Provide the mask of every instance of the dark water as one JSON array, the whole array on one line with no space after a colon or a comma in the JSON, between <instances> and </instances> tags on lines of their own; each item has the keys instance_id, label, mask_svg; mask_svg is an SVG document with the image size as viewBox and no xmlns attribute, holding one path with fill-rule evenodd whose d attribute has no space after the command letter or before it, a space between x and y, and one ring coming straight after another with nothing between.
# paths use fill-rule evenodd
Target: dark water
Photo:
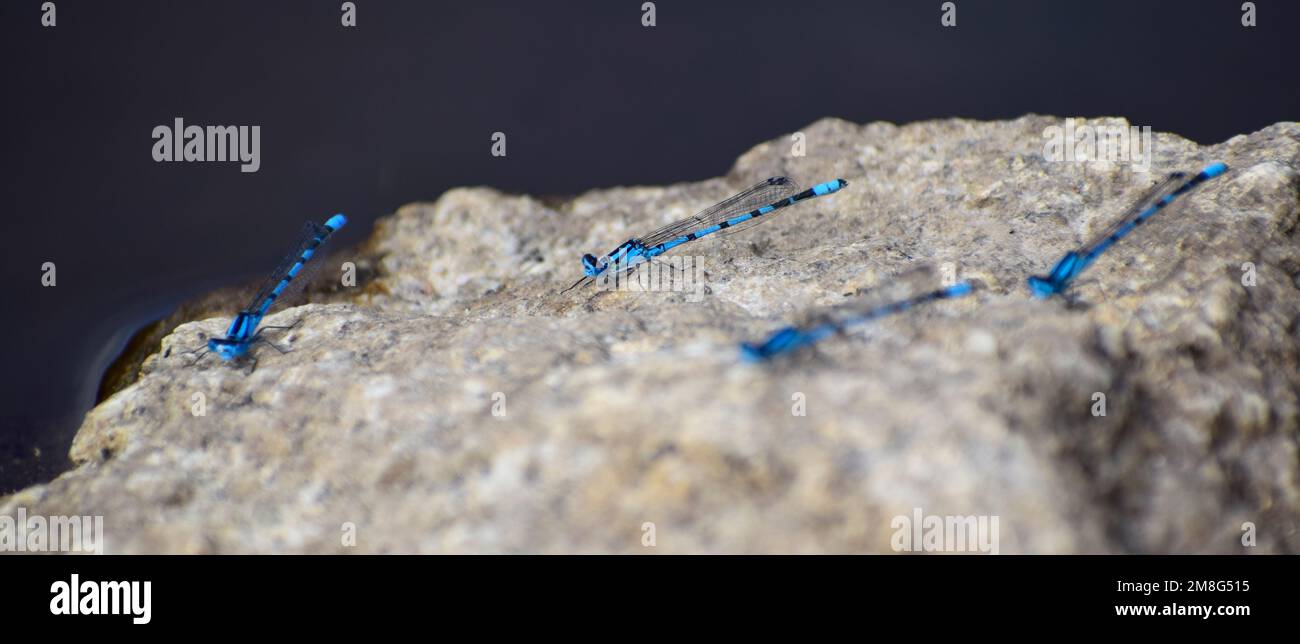
<instances>
[{"instance_id":1,"label":"dark water","mask_svg":"<svg viewBox=\"0 0 1300 644\"><path fill-rule=\"evenodd\" d=\"M341 28L338 1L57 1L57 27L40 27L40 1L0 2L0 85L3 89L3 205L6 363L0 397L0 491L48 479L65 467L67 446L105 367L135 329L192 295L272 267L302 220L345 211L353 220L334 245L361 240L374 219L409 201L433 199L453 185L480 184L529 193L564 194L620 184L659 184L718 176L748 147L826 116L899 122L954 116L996 120L1033 112L1062 115L1116 115L1208 144L1300 115L1293 36L1300 25L1300 2L1257 0L1258 27L1243 29L1237 2L1067 2L958 0L957 28L939 27L939 2L657 2L657 27L641 27L641 1L455 3L358 0L358 28ZM177 117L195 125L261 125L261 171L249 174L228 163L154 163L151 130ZM490 135L497 130L508 134L507 158L490 157ZM41 287L41 265L56 264L57 287Z\"/></svg>"}]
</instances>

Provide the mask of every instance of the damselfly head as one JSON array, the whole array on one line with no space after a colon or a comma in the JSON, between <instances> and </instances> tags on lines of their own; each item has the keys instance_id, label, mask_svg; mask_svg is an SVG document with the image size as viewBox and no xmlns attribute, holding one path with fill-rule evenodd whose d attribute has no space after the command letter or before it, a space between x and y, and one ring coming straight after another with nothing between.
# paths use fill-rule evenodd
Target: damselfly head
<instances>
[{"instance_id":1,"label":"damselfly head","mask_svg":"<svg viewBox=\"0 0 1300 644\"><path fill-rule=\"evenodd\" d=\"M582 261L585 274L590 277L595 277L603 273L607 265L607 260L604 258L598 258L591 254L583 254Z\"/></svg>"},{"instance_id":2,"label":"damselfly head","mask_svg":"<svg viewBox=\"0 0 1300 644\"><path fill-rule=\"evenodd\" d=\"M762 344L757 344L745 342L741 344L741 350L744 360L752 362L760 362L768 359L799 344L800 340L804 337L802 332L796 327L786 327L772 334Z\"/></svg>"},{"instance_id":3,"label":"damselfly head","mask_svg":"<svg viewBox=\"0 0 1300 644\"><path fill-rule=\"evenodd\" d=\"M1026 279L1032 295L1038 299L1045 299L1060 292L1060 287L1047 276L1031 276Z\"/></svg>"},{"instance_id":4,"label":"damselfly head","mask_svg":"<svg viewBox=\"0 0 1300 644\"><path fill-rule=\"evenodd\" d=\"M740 346L742 357L746 362L760 362L764 360L768 357L761 346L752 343L744 342Z\"/></svg>"},{"instance_id":5,"label":"damselfly head","mask_svg":"<svg viewBox=\"0 0 1300 644\"><path fill-rule=\"evenodd\" d=\"M248 343L222 338L213 338L208 340L208 349L217 355L222 359L228 361L233 360L245 354L248 348Z\"/></svg>"}]
</instances>

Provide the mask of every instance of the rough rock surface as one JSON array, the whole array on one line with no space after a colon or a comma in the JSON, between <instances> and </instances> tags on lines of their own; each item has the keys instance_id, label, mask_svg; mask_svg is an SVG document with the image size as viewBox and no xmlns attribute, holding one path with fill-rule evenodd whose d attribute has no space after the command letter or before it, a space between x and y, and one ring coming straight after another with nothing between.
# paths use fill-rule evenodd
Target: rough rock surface
<instances>
[{"instance_id":1,"label":"rough rock surface","mask_svg":"<svg viewBox=\"0 0 1300 644\"><path fill-rule=\"evenodd\" d=\"M598 190L558 203L473 187L449 191L435 203L409 205L379 222L370 243L341 260L373 267L373 279L332 299L274 314L269 324L303 323L277 340L293 349L283 356L263 345L255 372L208 360L192 367L178 352L223 329L228 317L182 323L143 364L139 377L89 413L71 450L76 467L51 482L0 499L0 514L104 514L108 552L801 552L890 552L895 515L997 515L1002 553L1300 553L1300 123L1283 123L1209 147L1157 132L1151 175L1120 164L1048 162L1042 132L1062 119L1030 116L1006 122L936 121L902 126L823 120L806 128L807 156L791 156L788 136L758 146L741 157L728 177L692 184ZM685 250L704 259L708 293L559 291L579 276L578 259L690 212L774 173L812 182L843 176L850 187L785 212L769 223ZM917 264L946 264L989 287L973 297L917 308L773 365L741 364L735 343L757 339L808 307L833 304ZM1024 280L1100 229L1163 172L1198 167L1222 159L1233 168L1118 244L1083 275L1075 303L1030 300ZM1245 522L1254 523L1257 546L1241 546ZM1098 391L1106 395L1106 416L1092 415ZM643 546L646 522L654 523L654 548ZM1254 264L1254 286L1242 285L1246 261ZM342 545L349 523L355 526L355 548ZM201 393L206 415L192 414Z\"/></svg>"}]
</instances>

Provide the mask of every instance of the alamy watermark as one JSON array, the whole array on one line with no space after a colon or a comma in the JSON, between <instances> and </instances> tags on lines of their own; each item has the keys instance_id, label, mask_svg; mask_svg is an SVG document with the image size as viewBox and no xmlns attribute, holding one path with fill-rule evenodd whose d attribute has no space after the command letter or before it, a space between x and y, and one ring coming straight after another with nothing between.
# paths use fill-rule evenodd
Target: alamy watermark
<instances>
[{"instance_id":1,"label":"alamy watermark","mask_svg":"<svg viewBox=\"0 0 1300 644\"><path fill-rule=\"evenodd\" d=\"M896 515L889 524L895 531L891 537L891 548L897 552L978 552L997 555L999 551L999 516L983 516L927 515L919 508L913 508L912 515Z\"/></svg>"},{"instance_id":2,"label":"alamy watermark","mask_svg":"<svg viewBox=\"0 0 1300 644\"><path fill-rule=\"evenodd\" d=\"M1042 136L1045 140L1043 150L1044 159L1053 162L1088 163L1103 161L1120 164L1128 163L1135 172L1145 173L1149 171L1152 159L1152 134L1150 126L1101 125L1076 125L1076 119L1066 118L1064 126L1049 126L1043 130Z\"/></svg>"},{"instance_id":3,"label":"alamy watermark","mask_svg":"<svg viewBox=\"0 0 1300 644\"><path fill-rule=\"evenodd\" d=\"M155 141L152 151L153 161L160 162L183 161L188 162L199 161L216 162L241 161L240 172L255 173L260 169L260 126L211 126L185 125L183 118L177 117L171 126L159 125L152 130L152 137Z\"/></svg>"},{"instance_id":4,"label":"alamy watermark","mask_svg":"<svg viewBox=\"0 0 1300 644\"><path fill-rule=\"evenodd\" d=\"M702 301L706 288L704 272L704 258L690 255L674 255L676 256L656 258L652 261L638 263L630 270L614 268L607 270L595 279L595 288L601 290L640 292L681 292L686 294L685 300L694 304Z\"/></svg>"},{"instance_id":5,"label":"alamy watermark","mask_svg":"<svg viewBox=\"0 0 1300 644\"><path fill-rule=\"evenodd\" d=\"M53 552L102 554L104 545L103 516L56 516L28 515L25 507L18 507L16 516L0 515L0 552Z\"/></svg>"}]
</instances>

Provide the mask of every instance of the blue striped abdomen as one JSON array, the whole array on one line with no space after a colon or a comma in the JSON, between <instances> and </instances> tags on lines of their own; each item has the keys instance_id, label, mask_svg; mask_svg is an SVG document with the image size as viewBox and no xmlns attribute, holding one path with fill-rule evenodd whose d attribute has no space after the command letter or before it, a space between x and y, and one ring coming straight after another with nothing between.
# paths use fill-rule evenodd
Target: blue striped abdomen
<instances>
[{"instance_id":1,"label":"blue striped abdomen","mask_svg":"<svg viewBox=\"0 0 1300 644\"><path fill-rule=\"evenodd\" d=\"M299 275L307 261L313 257L316 249L336 230L346 224L346 217L341 214L336 214L328 219L311 241L307 247L303 249L298 259L289 269L284 276L258 307L256 313L258 317L264 316L277 299L285 290L295 277Z\"/></svg>"}]
</instances>

